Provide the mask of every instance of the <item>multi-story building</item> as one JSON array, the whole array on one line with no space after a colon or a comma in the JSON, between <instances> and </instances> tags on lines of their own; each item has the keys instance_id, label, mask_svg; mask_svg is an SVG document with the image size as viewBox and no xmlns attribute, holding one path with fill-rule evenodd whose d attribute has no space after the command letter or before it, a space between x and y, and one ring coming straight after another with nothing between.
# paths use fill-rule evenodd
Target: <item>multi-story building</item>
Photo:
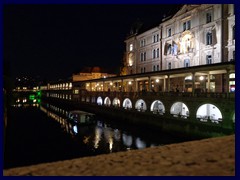
<instances>
[{"instance_id":1,"label":"multi-story building","mask_svg":"<svg viewBox=\"0 0 240 180\"><path fill-rule=\"evenodd\" d=\"M169 18L165 18L160 25L140 34L134 33L125 40L126 46L126 55L128 74L151 72L161 70L171 69L194 66L224 62L236 59L235 58L235 25L234 4L203 4L199 5L184 5L176 14Z\"/></svg>"},{"instance_id":2,"label":"multi-story building","mask_svg":"<svg viewBox=\"0 0 240 180\"><path fill-rule=\"evenodd\" d=\"M163 19L159 25L142 33L131 34L125 41L126 45L126 67L128 75L133 74L176 69L183 68L221 63L235 60L235 25L234 4L199 4L197 5L185 5L175 14ZM216 83L218 88L222 87L221 83L225 77L224 77L222 73L216 74L211 74L210 69L204 73L200 74L210 79L206 88L209 92L222 91L216 89ZM188 86L188 82L192 77L186 74L186 76L177 78L171 80L173 85L178 87L183 90L191 91L192 87ZM235 78L234 72L229 78ZM234 85L235 81L231 83Z\"/></svg>"}]
</instances>

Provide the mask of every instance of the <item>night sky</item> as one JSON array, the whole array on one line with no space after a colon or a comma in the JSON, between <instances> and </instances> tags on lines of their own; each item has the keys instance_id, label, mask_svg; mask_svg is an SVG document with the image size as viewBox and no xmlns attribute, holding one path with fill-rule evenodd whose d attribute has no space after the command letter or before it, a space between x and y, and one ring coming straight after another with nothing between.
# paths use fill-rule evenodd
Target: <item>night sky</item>
<instances>
[{"instance_id":1,"label":"night sky","mask_svg":"<svg viewBox=\"0 0 240 180\"><path fill-rule=\"evenodd\" d=\"M44 5L23 5L19 4L11 5L4 5L4 60L9 65L10 75L14 78L18 76L26 75L35 77L36 76L50 80L56 80L70 77L74 73L79 72L83 66L98 66L111 69L116 74L119 70L125 49L125 45L124 41L129 33L132 24L139 18L143 23L143 28L151 28L160 24L164 14L173 14L181 5L167 5L155 4L149 5L145 4L141 5L133 4L123 5L98 5L74 4L70 5L66 4Z\"/></svg>"}]
</instances>

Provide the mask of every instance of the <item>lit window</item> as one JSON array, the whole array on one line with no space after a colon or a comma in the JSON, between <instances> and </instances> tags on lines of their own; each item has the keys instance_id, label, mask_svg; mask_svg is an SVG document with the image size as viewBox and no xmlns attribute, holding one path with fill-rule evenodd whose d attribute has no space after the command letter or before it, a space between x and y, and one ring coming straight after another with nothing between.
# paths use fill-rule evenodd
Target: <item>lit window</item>
<instances>
[{"instance_id":1,"label":"lit window","mask_svg":"<svg viewBox=\"0 0 240 180\"><path fill-rule=\"evenodd\" d=\"M230 75L229 73L229 78L231 79L235 79L235 73L231 73Z\"/></svg>"},{"instance_id":2,"label":"lit window","mask_svg":"<svg viewBox=\"0 0 240 180\"><path fill-rule=\"evenodd\" d=\"M130 51L133 51L133 44L130 44Z\"/></svg>"}]
</instances>

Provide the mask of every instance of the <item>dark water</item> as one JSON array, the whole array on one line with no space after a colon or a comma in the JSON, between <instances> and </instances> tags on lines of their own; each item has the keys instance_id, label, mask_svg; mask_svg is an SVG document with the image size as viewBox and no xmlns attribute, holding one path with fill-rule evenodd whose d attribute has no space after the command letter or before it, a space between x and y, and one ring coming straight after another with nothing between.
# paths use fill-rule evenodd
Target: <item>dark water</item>
<instances>
[{"instance_id":1,"label":"dark water","mask_svg":"<svg viewBox=\"0 0 240 180\"><path fill-rule=\"evenodd\" d=\"M6 139L4 155L4 168L9 168L36 164L45 162L49 162L61 160L65 160L75 158L116 152L121 151L126 151L134 149L140 149L148 147L187 141L189 139L184 139L164 133L157 129L145 128L127 124L123 122L117 122L113 119L108 119L100 117L96 117L96 123L88 126L81 126L68 121L65 116L69 113L69 111L50 104L44 104L37 106L28 105L22 106L13 106L8 109L8 123L6 133Z\"/></svg>"}]
</instances>

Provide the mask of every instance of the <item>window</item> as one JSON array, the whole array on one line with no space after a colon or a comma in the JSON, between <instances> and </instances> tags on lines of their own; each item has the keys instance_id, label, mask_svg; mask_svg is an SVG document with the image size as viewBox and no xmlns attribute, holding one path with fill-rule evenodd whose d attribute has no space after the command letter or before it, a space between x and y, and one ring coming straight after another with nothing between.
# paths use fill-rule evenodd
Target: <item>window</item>
<instances>
[{"instance_id":1,"label":"window","mask_svg":"<svg viewBox=\"0 0 240 180\"><path fill-rule=\"evenodd\" d=\"M154 68L156 68L154 64L153 69L153 71L157 70Z\"/></svg>"},{"instance_id":2,"label":"window","mask_svg":"<svg viewBox=\"0 0 240 180\"><path fill-rule=\"evenodd\" d=\"M169 28L168 31L168 35L166 36L170 37L171 35L171 28Z\"/></svg>"},{"instance_id":3,"label":"window","mask_svg":"<svg viewBox=\"0 0 240 180\"><path fill-rule=\"evenodd\" d=\"M235 24L232 29L232 37L234 41L235 39Z\"/></svg>"},{"instance_id":4,"label":"window","mask_svg":"<svg viewBox=\"0 0 240 180\"><path fill-rule=\"evenodd\" d=\"M129 48L131 52L133 49L133 44L130 44L130 48Z\"/></svg>"},{"instance_id":5,"label":"window","mask_svg":"<svg viewBox=\"0 0 240 180\"><path fill-rule=\"evenodd\" d=\"M207 55L206 58L206 64L212 64L212 56L211 55Z\"/></svg>"},{"instance_id":6,"label":"window","mask_svg":"<svg viewBox=\"0 0 240 180\"><path fill-rule=\"evenodd\" d=\"M140 55L140 61L143 62L141 61L146 61L146 52L142 52Z\"/></svg>"},{"instance_id":7,"label":"window","mask_svg":"<svg viewBox=\"0 0 240 180\"><path fill-rule=\"evenodd\" d=\"M191 28L191 21L190 20L183 23L183 31L190 30Z\"/></svg>"},{"instance_id":8,"label":"window","mask_svg":"<svg viewBox=\"0 0 240 180\"><path fill-rule=\"evenodd\" d=\"M157 34L156 33L153 37L153 43L160 41L159 40L159 35Z\"/></svg>"},{"instance_id":9,"label":"window","mask_svg":"<svg viewBox=\"0 0 240 180\"><path fill-rule=\"evenodd\" d=\"M171 69L171 62L169 62L168 65L168 69Z\"/></svg>"},{"instance_id":10,"label":"window","mask_svg":"<svg viewBox=\"0 0 240 180\"><path fill-rule=\"evenodd\" d=\"M159 55L159 48L158 48L156 53L158 54L156 56L158 59Z\"/></svg>"},{"instance_id":11,"label":"window","mask_svg":"<svg viewBox=\"0 0 240 180\"><path fill-rule=\"evenodd\" d=\"M190 62L189 59L185 59L184 62L184 67L189 67L190 66Z\"/></svg>"},{"instance_id":12,"label":"window","mask_svg":"<svg viewBox=\"0 0 240 180\"><path fill-rule=\"evenodd\" d=\"M144 47L145 45L145 39L142 39L140 42L140 47Z\"/></svg>"},{"instance_id":13,"label":"window","mask_svg":"<svg viewBox=\"0 0 240 180\"><path fill-rule=\"evenodd\" d=\"M210 32L208 32L206 36L206 45L211 45L212 43L212 33Z\"/></svg>"},{"instance_id":14,"label":"window","mask_svg":"<svg viewBox=\"0 0 240 180\"><path fill-rule=\"evenodd\" d=\"M141 52L140 57L141 63L143 61L144 57L143 52L142 54Z\"/></svg>"},{"instance_id":15,"label":"window","mask_svg":"<svg viewBox=\"0 0 240 180\"><path fill-rule=\"evenodd\" d=\"M159 65L157 65L157 71L159 71Z\"/></svg>"},{"instance_id":16,"label":"window","mask_svg":"<svg viewBox=\"0 0 240 180\"><path fill-rule=\"evenodd\" d=\"M146 72L145 66L143 69L144 73Z\"/></svg>"},{"instance_id":17,"label":"window","mask_svg":"<svg viewBox=\"0 0 240 180\"><path fill-rule=\"evenodd\" d=\"M152 53L152 56L154 60L156 54L156 50L154 49Z\"/></svg>"},{"instance_id":18,"label":"window","mask_svg":"<svg viewBox=\"0 0 240 180\"><path fill-rule=\"evenodd\" d=\"M184 22L183 25L183 31L187 30L186 29L186 22Z\"/></svg>"},{"instance_id":19,"label":"window","mask_svg":"<svg viewBox=\"0 0 240 180\"><path fill-rule=\"evenodd\" d=\"M168 44L167 49L167 54L171 54L171 44Z\"/></svg>"},{"instance_id":20,"label":"window","mask_svg":"<svg viewBox=\"0 0 240 180\"><path fill-rule=\"evenodd\" d=\"M233 51L233 61L235 61L235 51Z\"/></svg>"},{"instance_id":21,"label":"window","mask_svg":"<svg viewBox=\"0 0 240 180\"><path fill-rule=\"evenodd\" d=\"M191 21L189 21L191 20L187 21L187 30L190 30L191 28Z\"/></svg>"},{"instance_id":22,"label":"window","mask_svg":"<svg viewBox=\"0 0 240 180\"><path fill-rule=\"evenodd\" d=\"M208 23L212 22L212 15L209 11L206 15L206 23Z\"/></svg>"}]
</instances>

